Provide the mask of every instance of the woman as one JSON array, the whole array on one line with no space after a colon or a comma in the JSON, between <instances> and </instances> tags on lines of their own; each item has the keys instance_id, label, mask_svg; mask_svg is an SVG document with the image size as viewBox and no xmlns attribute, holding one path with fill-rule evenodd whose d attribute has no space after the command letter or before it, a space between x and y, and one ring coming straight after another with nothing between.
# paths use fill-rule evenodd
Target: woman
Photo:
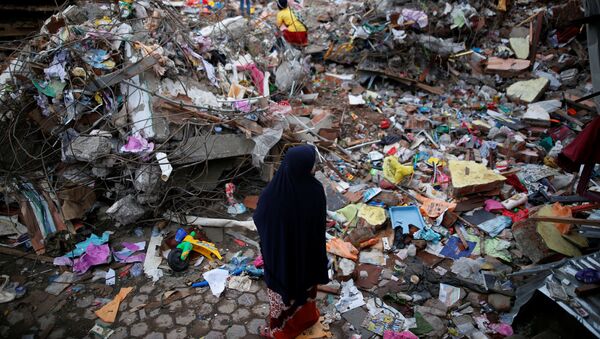
<instances>
[{"instance_id":1,"label":"woman","mask_svg":"<svg viewBox=\"0 0 600 339\"><path fill-rule=\"evenodd\" d=\"M240 12L242 16L250 16L251 12L251 0L240 0ZM245 5L247 6L244 6Z\"/></svg>"},{"instance_id":2,"label":"woman","mask_svg":"<svg viewBox=\"0 0 600 339\"><path fill-rule=\"evenodd\" d=\"M277 26L283 30L283 36L287 42L293 45L302 46L308 45L308 38L307 29L303 22L297 18L293 11L289 8L287 0L277 0L277 4L279 11L277 15Z\"/></svg>"},{"instance_id":3,"label":"woman","mask_svg":"<svg viewBox=\"0 0 600 339\"><path fill-rule=\"evenodd\" d=\"M264 260L265 278L270 305L270 325L261 332L263 336L274 338L294 338L317 322L320 315L315 302L317 284L324 284L328 282L326 249L325 244L326 200L323 187L311 172L315 164L316 154L314 147L305 145L289 149L280 167L272 180L261 194L254 218L260 237L261 252Z\"/></svg>"}]
</instances>

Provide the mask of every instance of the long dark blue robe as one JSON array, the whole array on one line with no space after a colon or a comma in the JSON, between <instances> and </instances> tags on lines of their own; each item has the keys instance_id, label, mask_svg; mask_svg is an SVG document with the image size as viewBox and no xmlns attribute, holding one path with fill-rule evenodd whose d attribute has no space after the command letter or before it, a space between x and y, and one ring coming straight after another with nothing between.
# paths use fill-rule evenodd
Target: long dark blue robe
<instances>
[{"instance_id":1,"label":"long dark blue robe","mask_svg":"<svg viewBox=\"0 0 600 339\"><path fill-rule=\"evenodd\" d=\"M318 284L328 283L326 247L325 243L326 199L322 184L310 173L315 163L316 153L314 147L306 145L289 149L280 167L272 180L261 194L253 217L260 236L261 250L265 265L265 280L268 287L282 296L285 303L303 304L306 300L309 288Z\"/></svg>"}]
</instances>

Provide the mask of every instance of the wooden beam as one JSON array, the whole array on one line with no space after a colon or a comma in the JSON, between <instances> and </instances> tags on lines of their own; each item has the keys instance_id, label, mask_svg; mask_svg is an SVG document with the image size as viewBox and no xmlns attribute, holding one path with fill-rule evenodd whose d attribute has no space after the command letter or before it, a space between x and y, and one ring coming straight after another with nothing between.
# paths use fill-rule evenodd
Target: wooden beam
<instances>
[{"instance_id":1,"label":"wooden beam","mask_svg":"<svg viewBox=\"0 0 600 339\"><path fill-rule=\"evenodd\" d=\"M3 254L13 256L19 258L25 258L27 259L40 261L46 263L53 263L54 259L54 258L47 256L42 255L38 255L31 253L29 253L16 249L4 247L0 247L0 254Z\"/></svg>"},{"instance_id":2,"label":"wooden beam","mask_svg":"<svg viewBox=\"0 0 600 339\"><path fill-rule=\"evenodd\" d=\"M536 216L532 216L528 219L534 221L551 222L569 224L576 224L585 225L596 226L600 227L600 220L592 220L575 218L561 217L550 217Z\"/></svg>"}]
</instances>

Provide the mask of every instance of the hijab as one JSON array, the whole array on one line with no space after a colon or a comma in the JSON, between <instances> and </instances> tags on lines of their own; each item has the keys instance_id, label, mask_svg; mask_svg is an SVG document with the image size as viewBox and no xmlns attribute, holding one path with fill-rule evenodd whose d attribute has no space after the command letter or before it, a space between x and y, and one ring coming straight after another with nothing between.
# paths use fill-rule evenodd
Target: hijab
<instances>
[{"instance_id":1,"label":"hijab","mask_svg":"<svg viewBox=\"0 0 600 339\"><path fill-rule=\"evenodd\" d=\"M288 5L287 0L278 0L276 1L277 3L278 9L281 10L287 8Z\"/></svg>"},{"instance_id":2,"label":"hijab","mask_svg":"<svg viewBox=\"0 0 600 339\"><path fill-rule=\"evenodd\" d=\"M265 269L265 280L268 287L282 296L283 301L289 305L293 301L298 304L303 304L308 296L307 292L311 287L328 282L325 242L326 202L324 190L321 184L311 173L316 157L316 152L313 146L303 145L289 149L280 167L272 180L261 194L253 217L258 230Z\"/></svg>"}]
</instances>

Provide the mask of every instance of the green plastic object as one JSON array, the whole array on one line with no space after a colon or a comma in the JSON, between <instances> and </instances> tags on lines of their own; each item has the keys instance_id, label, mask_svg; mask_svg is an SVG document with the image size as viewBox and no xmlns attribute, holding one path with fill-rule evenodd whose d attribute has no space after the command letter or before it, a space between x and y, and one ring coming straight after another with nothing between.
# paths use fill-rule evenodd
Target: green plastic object
<instances>
[{"instance_id":1,"label":"green plastic object","mask_svg":"<svg viewBox=\"0 0 600 339\"><path fill-rule=\"evenodd\" d=\"M449 133L450 128L446 125L441 125L436 128L436 131L441 134L445 134Z\"/></svg>"},{"instance_id":2,"label":"green plastic object","mask_svg":"<svg viewBox=\"0 0 600 339\"><path fill-rule=\"evenodd\" d=\"M553 140L552 138L548 136L548 137L542 139L539 144L547 151L549 151L552 149L553 145Z\"/></svg>"},{"instance_id":3,"label":"green plastic object","mask_svg":"<svg viewBox=\"0 0 600 339\"><path fill-rule=\"evenodd\" d=\"M181 249L182 253L180 257L181 260L184 261L186 260L189 254L193 249L193 244L187 241L185 241L185 237L184 239L181 243L177 245L177 248ZM192 232L188 235L193 238L196 236L196 232Z\"/></svg>"}]
</instances>

